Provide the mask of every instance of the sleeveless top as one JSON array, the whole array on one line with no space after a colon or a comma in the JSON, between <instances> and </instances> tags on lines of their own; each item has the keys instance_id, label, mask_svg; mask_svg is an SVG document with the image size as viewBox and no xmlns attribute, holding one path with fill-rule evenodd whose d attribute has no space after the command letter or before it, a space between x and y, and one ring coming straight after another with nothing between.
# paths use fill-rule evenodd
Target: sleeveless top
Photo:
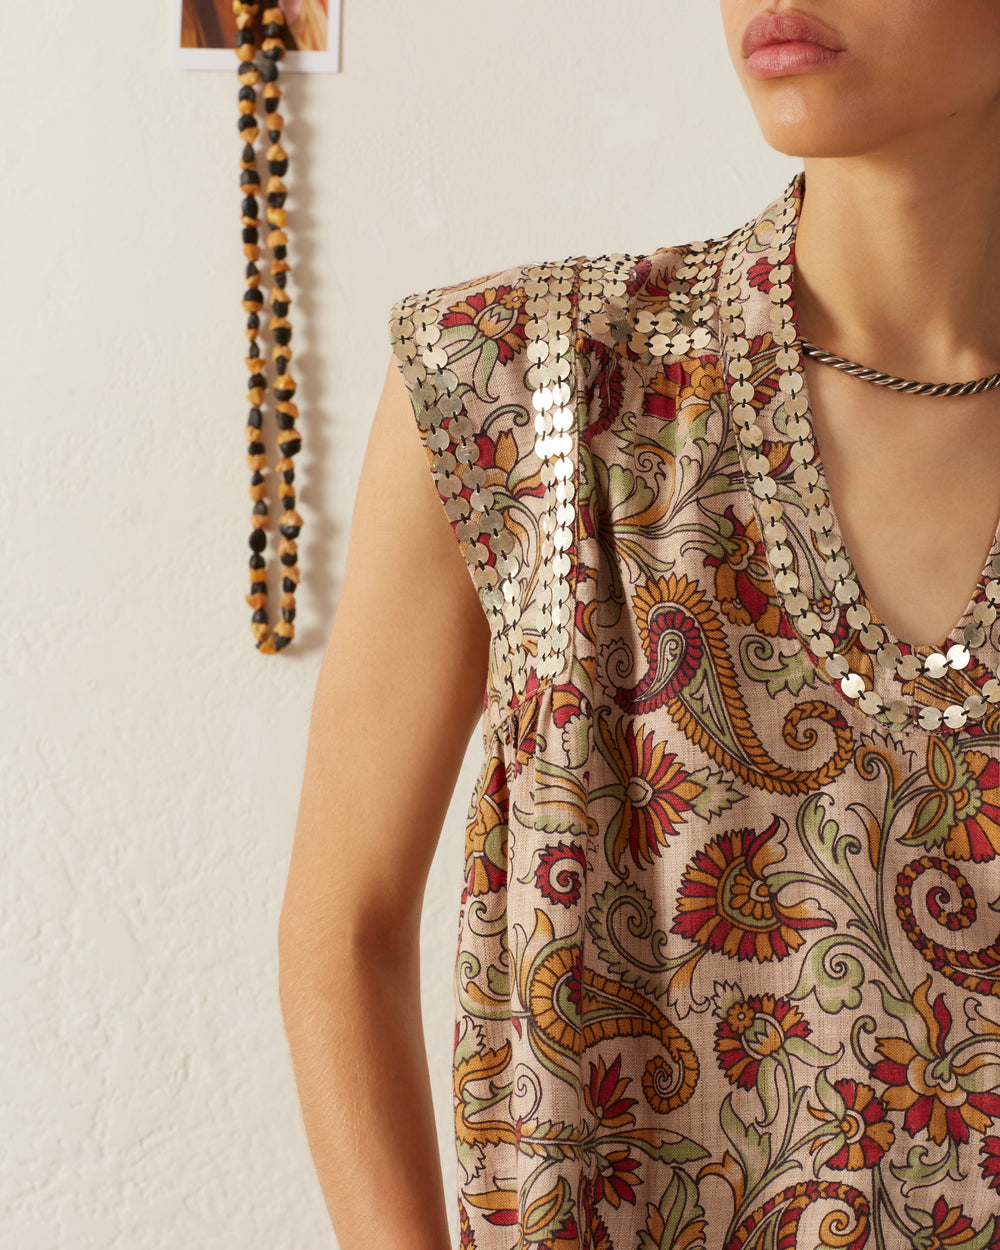
<instances>
[{"instance_id":1,"label":"sleeveless top","mask_svg":"<svg viewBox=\"0 0 1000 1250\"><path fill-rule=\"evenodd\" d=\"M801 360L787 351L794 320L794 231L806 185L804 171L759 216L727 236L634 255L575 256L560 263L523 265L397 301L390 333L438 493L492 629L482 724L484 756L468 812L456 960L453 1082L460 1246L482 1250L815 1250L1000 1248L1000 708L983 697L999 666L1000 541L995 540L971 601L941 651L970 642L971 657L936 680L883 664L870 646L874 621L893 656L926 659L935 649L908 646L879 621L838 542L839 531L815 442ZM790 223L792 246L780 271L772 245L780 222ZM736 426L732 410L749 400L756 419ZM817 654L820 629L833 641L833 659ZM859 698L847 668L876 694Z\"/></svg>"}]
</instances>

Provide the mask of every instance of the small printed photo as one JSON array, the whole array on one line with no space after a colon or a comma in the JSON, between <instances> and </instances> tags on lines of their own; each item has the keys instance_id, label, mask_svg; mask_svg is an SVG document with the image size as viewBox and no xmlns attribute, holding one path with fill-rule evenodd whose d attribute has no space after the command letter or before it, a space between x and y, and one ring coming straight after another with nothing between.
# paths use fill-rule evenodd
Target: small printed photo
<instances>
[{"instance_id":1,"label":"small printed photo","mask_svg":"<svg viewBox=\"0 0 1000 1250\"><path fill-rule=\"evenodd\" d=\"M339 72L339 44L340 0L260 0L256 22L261 25L265 9L277 3L285 16L286 28L285 37L286 53L282 60L282 68L301 71ZM175 0L177 8L177 40L174 51L174 65L180 68L224 69L233 68L237 60L234 42L237 27L232 0Z\"/></svg>"}]
</instances>

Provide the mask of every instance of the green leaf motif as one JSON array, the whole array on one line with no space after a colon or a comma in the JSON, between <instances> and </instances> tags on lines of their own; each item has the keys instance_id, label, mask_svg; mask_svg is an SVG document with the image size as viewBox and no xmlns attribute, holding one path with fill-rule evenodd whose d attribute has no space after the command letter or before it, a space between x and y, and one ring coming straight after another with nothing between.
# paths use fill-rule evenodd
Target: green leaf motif
<instances>
[{"instance_id":1,"label":"green leaf motif","mask_svg":"<svg viewBox=\"0 0 1000 1250\"><path fill-rule=\"evenodd\" d=\"M641 1140L636 1140L632 1143L643 1150L652 1158L664 1163L671 1164L694 1162L707 1157L710 1151L688 1137L678 1137L676 1141L664 1139L658 1146L652 1146Z\"/></svg>"},{"instance_id":2,"label":"green leaf motif","mask_svg":"<svg viewBox=\"0 0 1000 1250\"><path fill-rule=\"evenodd\" d=\"M530 827L537 831L552 834L571 834L578 831L578 821L572 818L561 817L557 814L552 814L539 810L530 814L514 807L519 818L526 827Z\"/></svg>"},{"instance_id":3,"label":"green leaf motif","mask_svg":"<svg viewBox=\"0 0 1000 1250\"><path fill-rule=\"evenodd\" d=\"M686 443L688 435L687 423L678 415L674 419L661 422L656 434L655 443L669 455L675 457L682 446Z\"/></svg>"},{"instance_id":4,"label":"green leaf motif","mask_svg":"<svg viewBox=\"0 0 1000 1250\"><path fill-rule=\"evenodd\" d=\"M910 825L902 840L908 845L918 845L928 850L934 850L940 847L948 838L955 823L955 806L952 794L938 794L924 800L919 806Z\"/></svg>"},{"instance_id":5,"label":"green leaf motif","mask_svg":"<svg viewBox=\"0 0 1000 1250\"><path fill-rule=\"evenodd\" d=\"M585 714L575 714L563 726L563 743L570 768L577 769L583 769L589 757L591 745L591 722Z\"/></svg>"},{"instance_id":6,"label":"green leaf motif","mask_svg":"<svg viewBox=\"0 0 1000 1250\"><path fill-rule=\"evenodd\" d=\"M500 397L491 395L488 388L489 382L499 355L499 346L496 340L486 336L482 342L478 359L476 363L475 382L475 387L477 395L493 400Z\"/></svg>"},{"instance_id":7,"label":"green leaf motif","mask_svg":"<svg viewBox=\"0 0 1000 1250\"><path fill-rule=\"evenodd\" d=\"M487 971L487 983L492 994L499 999L510 998L510 980L509 971L502 969L496 965L490 965Z\"/></svg>"},{"instance_id":8,"label":"green leaf motif","mask_svg":"<svg viewBox=\"0 0 1000 1250\"><path fill-rule=\"evenodd\" d=\"M804 1038L793 1035L786 1039L784 1048L789 1055L812 1067L819 1068L830 1066L836 1063L843 1057L844 1047L841 1043L836 1052L826 1052Z\"/></svg>"},{"instance_id":9,"label":"green leaf motif","mask_svg":"<svg viewBox=\"0 0 1000 1250\"><path fill-rule=\"evenodd\" d=\"M836 1117L838 1121L842 1119L846 1112L846 1104L844 1099L830 1083L824 1070L822 1069L818 1072L815 1086L816 1092L823 1107Z\"/></svg>"},{"instance_id":10,"label":"green leaf motif","mask_svg":"<svg viewBox=\"0 0 1000 1250\"><path fill-rule=\"evenodd\" d=\"M593 898L588 917L588 927L600 956L612 975L655 997L662 995L666 989L671 966L665 960L667 933L654 927L655 911L652 899L637 884L612 882ZM624 924L630 936L630 946L625 948L616 940L615 930ZM640 963L640 953L634 948L637 940L643 943L645 959Z\"/></svg>"},{"instance_id":11,"label":"green leaf motif","mask_svg":"<svg viewBox=\"0 0 1000 1250\"><path fill-rule=\"evenodd\" d=\"M578 658L574 657L570 672L570 681L573 687L589 700L593 698L593 684L587 668L582 664Z\"/></svg>"},{"instance_id":12,"label":"green leaf motif","mask_svg":"<svg viewBox=\"0 0 1000 1250\"><path fill-rule=\"evenodd\" d=\"M724 473L717 473L703 481L703 486L705 493L709 495L730 494L734 488L732 477Z\"/></svg>"},{"instance_id":13,"label":"green leaf motif","mask_svg":"<svg viewBox=\"0 0 1000 1250\"><path fill-rule=\"evenodd\" d=\"M706 440L708 421L712 413L712 409L706 406L692 418L688 416L687 410L694 405L689 401L682 406L680 411L687 427L687 435L689 440L697 444L703 457L709 447ZM697 399L694 404L701 403Z\"/></svg>"},{"instance_id":14,"label":"green leaf motif","mask_svg":"<svg viewBox=\"0 0 1000 1250\"><path fill-rule=\"evenodd\" d=\"M704 1228L691 1228L704 1219L704 1210L698 1202L698 1186L683 1170L675 1170L670 1182L657 1205L648 1204L649 1213L645 1229L639 1231L637 1250L674 1250L674 1246L683 1245L688 1250L704 1250Z\"/></svg>"},{"instance_id":15,"label":"green leaf motif","mask_svg":"<svg viewBox=\"0 0 1000 1250\"><path fill-rule=\"evenodd\" d=\"M836 879L841 879L847 868L847 856L861 851L862 845L858 837L851 833L841 833L838 821L832 818L827 819L820 792L812 795L800 809L796 821L800 837L816 856L830 866Z\"/></svg>"},{"instance_id":16,"label":"green leaf motif","mask_svg":"<svg viewBox=\"0 0 1000 1250\"><path fill-rule=\"evenodd\" d=\"M827 954L842 941L841 935L835 934L820 940L814 945L803 965L798 982L790 995L793 1000L802 999L813 993L820 1007L826 1014L836 1014L845 1008L855 1010L861 1003L860 987L866 978L860 960L843 950L827 965Z\"/></svg>"},{"instance_id":17,"label":"green leaf motif","mask_svg":"<svg viewBox=\"0 0 1000 1250\"><path fill-rule=\"evenodd\" d=\"M703 786L702 792L690 801L690 805L697 815L706 820L727 810L746 796L729 783L722 772L712 772L707 766L690 774L690 778Z\"/></svg>"},{"instance_id":18,"label":"green leaf motif","mask_svg":"<svg viewBox=\"0 0 1000 1250\"><path fill-rule=\"evenodd\" d=\"M608 475L609 509L612 513L621 508L624 503L629 502L629 515L640 514L649 509L655 501L654 492L643 479L637 477L628 469L613 463L608 466Z\"/></svg>"},{"instance_id":19,"label":"green leaf motif","mask_svg":"<svg viewBox=\"0 0 1000 1250\"><path fill-rule=\"evenodd\" d=\"M577 1132L575 1126L552 1121L545 1121L537 1125L530 1133L522 1135L520 1146L522 1152L530 1155L545 1156L555 1159L562 1159L568 1157L566 1147L559 1143L577 1141Z\"/></svg>"},{"instance_id":20,"label":"green leaf motif","mask_svg":"<svg viewBox=\"0 0 1000 1250\"><path fill-rule=\"evenodd\" d=\"M957 779L955 775L955 762L951 751L955 744L953 736L949 736L947 742L943 743L932 737L929 742L928 764L930 773L938 788L944 790L950 789Z\"/></svg>"},{"instance_id":21,"label":"green leaf motif","mask_svg":"<svg viewBox=\"0 0 1000 1250\"><path fill-rule=\"evenodd\" d=\"M957 1144L954 1140L950 1140L947 1148L938 1160L930 1159L930 1149L926 1144L914 1145L909 1151L905 1165L890 1164L890 1169L895 1177L903 1182L902 1193L906 1197L916 1189L943 1183L947 1178L959 1183L965 1178L958 1165ZM962 1243L965 1250L966 1243Z\"/></svg>"},{"instance_id":22,"label":"green leaf motif","mask_svg":"<svg viewBox=\"0 0 1000 1250\"><path fill-rule=\"evenodd\" d=\"M805 686L815 687L819 679L815 668L808 659L806 652L801 647L790 655L785 655L764 637L757 634L746 634L740 644L740 657L744 670L753 680L765 683L768 694L773 698L785 690L795 696ZM768 666L776 656L777 667Z\"/></svg>"},{"instance_id":23,"label":"green leaf motif","mask_svg":"<svg viewBox=\"0 0 1000 1250\"><path fill-rule=\"evenodd\" d=\"M884 1009L886 1013L901 1021L906 1026L918 1015L912 1001L901 999L894 995L882 981L873 981L874 985L879 989Z\"/></svg>"},{"instance_id":24,"label":"green leaf motif","mask_svg":"<svg viewBox=\"0 0 1000 1250\"><path fill-rule=\"evenodd\" d=\"M730 1092L723 1102L720 1114L720 1123L727 1137L734 1147L742 1162L747 1179L747 1188L754 1188L767 1169L771 1155L771 1134L761 1132L752 1124L743 1123L732 1107L732 1096Z\"/></svg>"},{"instance_id":25,"label":"green leaf motif","mask_svg":"<svg viewBox=\"0 0 1000 1250\"><path fill-rule=\"evenodd\" d=\"M764 1120L758 1122L763 1127L769 1127L774 1121L780 1108L781 1103L778 1079L779 1061L772 1055L768 1055L761 1060L757 1071L756 1088L764 1113Z\"/></svg>"},{"instance_id":26,"label":"green leaf motif","mask_svg":"<svg viewBox=\"0 0 1000 1250\"><path fill-rule=\"evenodd\" d=\"M483 1165L484 1148L482 1144L456 1139L456 1152L458 1164L464 1171L467 1177L471 1179L479 1173Z\"/></svg>"}]
</instances>

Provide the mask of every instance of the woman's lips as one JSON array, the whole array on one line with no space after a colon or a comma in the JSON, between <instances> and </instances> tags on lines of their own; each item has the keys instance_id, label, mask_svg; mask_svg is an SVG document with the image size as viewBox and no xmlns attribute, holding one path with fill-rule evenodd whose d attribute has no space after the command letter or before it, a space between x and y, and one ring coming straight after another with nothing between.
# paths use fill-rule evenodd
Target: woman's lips
<instances>
[{"instance_id":1,"label":"woman's lips","mask_svg":"<svg viewBox=\"0 0 1000 1250\"><path fill-rule=\"evenodd\" d=\"M809 72L826 68L845 55L844 51L838 51L805 41L766 44L760 47L745 60L744 67L749 77L764 78Z\"/></svg>"}]
</instances>

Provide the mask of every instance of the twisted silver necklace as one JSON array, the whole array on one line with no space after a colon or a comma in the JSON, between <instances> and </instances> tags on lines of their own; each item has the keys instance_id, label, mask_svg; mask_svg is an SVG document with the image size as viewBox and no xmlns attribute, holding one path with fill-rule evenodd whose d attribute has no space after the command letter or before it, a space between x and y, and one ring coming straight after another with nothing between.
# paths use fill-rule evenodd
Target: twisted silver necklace
<instances>
[{"instance_id":1,"label":"twisted silver necklace","mask_svg":"<svg viewBox=\"0 0 1000 1250\"><path fill-rule=\"evenodd\" d=\"M955 385L915 382L883 374L819 349L799 334L794 315L791 255L803 178L798 174L771 216L774 234L767 251L770 309L784 418L783 430L795 468L792 482L784 485L809 526L816 549L823 555L834 598L840 604L862 650L873 657L876 668L896 675L903 683L926 679L944 683L973 662L972 650L983 645L989 629L1000 616L1000 551L992 558L983 601L977 603L963 631L963 641L924 656L915 648L904 654L866 607L849 555L838 532L818 464L800 357L804 353L877 384L914 393L953 394L985 390L1000 384L1000 375ZM761 452L764 442L754 387L749 381L753 369L744 311L743 279L748 245L760 219L744 226L720 271L720 306L726 349L727 392L747 484L755 497L768 564L775 570L774 584L795 630L841 692L867 714L885 719L892 727L913 724L927 730L962 728L968 721L982 718L990 706L1000 704L1000 670L965 699L939 708L881 695L862 675L852 670L835 636L800 583L782 500L769 458Z\"/></svg>"},{"instance_id":2,"label":"twisted silver necklace","mask_svg":"<svg viewBox=\"0 0 1000 1250\"><path fill-rule=\"evenodd\" d=\"M939 395L958 395L982 393L1000 385L1000 372L977 380L949 384L911 381L877 371L827 352L813 344L800 335L796 341L806 356L862 379L887 388L914 394Z\"/></svg>"}]
</instances>

